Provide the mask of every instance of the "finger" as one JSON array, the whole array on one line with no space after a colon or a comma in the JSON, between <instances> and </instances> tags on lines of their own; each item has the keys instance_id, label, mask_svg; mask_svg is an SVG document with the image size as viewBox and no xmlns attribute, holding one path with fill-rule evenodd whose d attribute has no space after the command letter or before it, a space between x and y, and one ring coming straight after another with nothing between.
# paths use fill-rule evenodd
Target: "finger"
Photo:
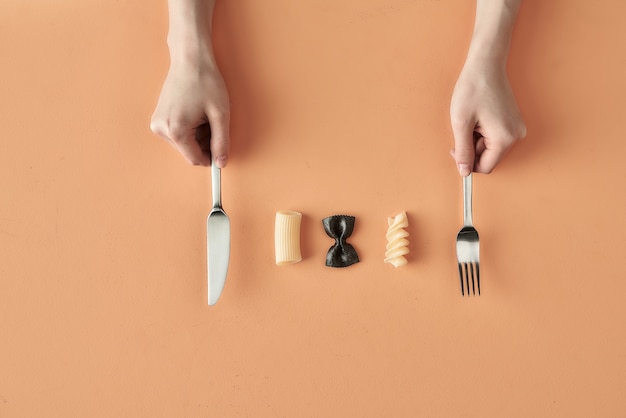
<instances>
[{"instance_id":1,"label":"finger","mask_svg":"<svg viewBox=\"0 0 626 418\"><path fill-rule=\"evenodd\" d=\"M476 163L474 168L476 172L487 174L491 173L505 154L508 149L492 149L486 148L480 155L477 159Z\"/></svg>"},{"instance_id":2,"label":"finger","mask_svg":"<svg viewBox=\"0 0 626 418\"><path fill-rule=\"evenodd\" d=\"M155 113L151 119L150 128L154 133L168 142L190 163L194 165L207 165L211 162L208 153L203 153L197 141L191 140L190 135L193 136L193 131L186 130L176 124L168 123L166 119L161 118Z\"/></svg>"},{"instance_id":3,"label":"finger","mask_svg":"<svg viewBox=\"0 0 626 418\"><path fill-rule=\"evenodd\" d=\"M166 124L162 123L161 119L156 116L156 114L152 116L150 123L150 128L153 133L170 143L172 145L173 145L168 137L167 128Z\"/></svg>"},{"instance_id":4,"label":"finger","mask_svg":"<svg viewBox=\"0 0 626 418\"><path fill-rule=\"evenodd\" d=\"M170 134L170 140L179 152L190 164L206 166L210 165L210 156L206 153L204 153L200 145L196 139L195 130L190 130L183 133L174 132Z\"/></svg>"},{"instance_id":5,"label":"finger","mask_svg":"<svg viewBox=\"0 0 626 418\"><path fill-rule=\"evenodd\" d=\"M219 168L225 167L227 163L229 155L230 141L229 129L230 117L228 112L220 111L215 111L211 112L207 112L207 117L209 121L211 133L210 146L211 155Z\"/></svg>"},{"instance_id":6,"label":"finger","mask_svg":"<svg viewBox=\"0 0 626 418\"><path fill-rule=\"evenodd\" d=\"M481 155L486 149L486 145L484 139L484 137L480 136L479 137L475 143L475 163L476 165L476 160L479 160Z\"/></svg>"},{"instance_id":7,"label":"finger","mask_svg":"<svg viewBox=\"0 0 626 418\"><path fill-rule=\"evenodd\" d=\"M196 140L204 154L211 157L210 145L211 135L211 131L210 124L207 122L196 128L195 133Z\"/></svg>"},{"instance_id":8,"label":"finger","mask_svg":"<svg viewBox=\"0 0 626 418\"><path fill-rule=\"evenodd\" d=\"M473 170L474 161L475 157L474 140L473 136L475 124L472 120L467 119L460 122L453 121L452 128L455 142L454 155L459 173L464 177L470 174Z\"/></svg>"},{"instance_id":9,"label":"finger","mask_svg":"<svg viewBox=\"0 0 626 418\"><path fill-rule=\"evenodd\" d=\"M522 124L517 135L505 133L499 135L491 138L488 140L482 136L476 145L476 154L475 171L487 174L491 173L508 151L514 144L518 138L523 138L526 134L526 127Z\"/></svg>"}]
</instances>

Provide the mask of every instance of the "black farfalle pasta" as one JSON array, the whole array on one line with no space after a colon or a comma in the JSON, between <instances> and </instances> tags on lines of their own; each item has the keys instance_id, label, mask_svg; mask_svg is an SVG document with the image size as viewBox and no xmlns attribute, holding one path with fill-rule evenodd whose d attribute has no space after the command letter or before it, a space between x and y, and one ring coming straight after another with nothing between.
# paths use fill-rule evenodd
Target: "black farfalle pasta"
<instances>
[{"instance_id":1,"label":"black farfalle pasta","mask_svg":"<svg viewBox=\"0 0 626 418\"><path fill-rule=\"evenodd\" d=\"M328 251L326 258L326 266L333 267L346 267L359 262L359 257L352 245L346 242L346 239L351 236L354 228L355 221L355 217L346 215L335 215L323 219L322 221L326 234L337 241Z\"/></svg>"}]
</instances>

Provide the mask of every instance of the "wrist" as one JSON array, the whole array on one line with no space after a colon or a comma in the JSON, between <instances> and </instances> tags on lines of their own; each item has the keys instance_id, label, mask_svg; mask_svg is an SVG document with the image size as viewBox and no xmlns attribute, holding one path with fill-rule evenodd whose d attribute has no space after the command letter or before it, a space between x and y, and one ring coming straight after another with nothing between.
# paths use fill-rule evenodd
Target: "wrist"
<instances>
[{"instance_id":1,"label":"wrist","mask_svg":"<svg viewBox=\"0 0 626 418\"><path fill-rule=\"evenodd\" d=\"M506 64L508 56L514 24L521 0L477 0L476 18L471 42L468 54L468 61L477 61L487 63L493 66L499 66L503 68Z\"/></svg>"},{"instance_id":2,"label":"wrist","mask_svg":"<svg viewBox=\"0 0 626 418\"><path fill-rule=\"evenodd\" d=\"M483 70L492 69L496 69L505 70L509 51L508 44L504 44L500 42L494 42L488 39L473 39L468 52L465 63L465 67L477 67Z\"/></svg>"},{"instance_id":3,"label":"wrist","mask_svg":"<svg viewBox=\"0 0 626 418\"><path fill-rule=\"evenodd\" d=\"M210 66L215 65L215 61L210 36L198 36L198 34L190 33L183 34L170 32L167 41L171 64L174 65Z\"/></svg>"},{"instance_id":4,"label":"wrist","mask_svg":"<svg viewBox=\"0 0 626 418\"><path fill-rule=\"evenodd\" d=\"M197 64L201 65L214 64L213 49L211 35L212 25L211 18L213 6L213 1L185 0L169 0L170 9L169 18L169 30L167 38L167 43L172 64Z\"/></svg>"}]
</instances>

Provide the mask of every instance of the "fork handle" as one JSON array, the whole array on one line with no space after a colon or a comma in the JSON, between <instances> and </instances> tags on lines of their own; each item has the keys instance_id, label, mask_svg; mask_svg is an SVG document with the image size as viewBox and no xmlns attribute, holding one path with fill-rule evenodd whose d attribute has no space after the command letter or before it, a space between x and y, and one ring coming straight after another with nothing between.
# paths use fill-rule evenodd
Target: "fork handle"
<instances>
[{"instance_id":1,"label":"fork handle","mask_svg":"<svg viewBox=\"0 0 626 418\"><path fill-rule=\"evenodd\" d=\"M472 186L473 182L472 179L472 175L470 172L469 176L463 177L463 184L464 206L464 226L473 226L472 211Z\"/></svg>"}]
</instances>

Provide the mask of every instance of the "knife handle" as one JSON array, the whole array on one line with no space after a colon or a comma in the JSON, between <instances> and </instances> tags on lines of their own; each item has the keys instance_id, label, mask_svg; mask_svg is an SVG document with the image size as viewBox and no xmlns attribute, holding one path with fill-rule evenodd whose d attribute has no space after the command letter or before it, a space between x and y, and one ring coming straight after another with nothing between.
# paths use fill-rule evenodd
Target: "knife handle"
<instances>
[{"instance_id":1,"label":"knife handle","mask_svg":"<svg viewBox=\"0 0 626 418\"><path fill-rule=\"evenodd\" d=\"M221 199L221 169L217 165L215 161L216 160L212 160L211 165L212 192L213 206L215 208L222 208Z\"/></svg>"}]
</instances>

